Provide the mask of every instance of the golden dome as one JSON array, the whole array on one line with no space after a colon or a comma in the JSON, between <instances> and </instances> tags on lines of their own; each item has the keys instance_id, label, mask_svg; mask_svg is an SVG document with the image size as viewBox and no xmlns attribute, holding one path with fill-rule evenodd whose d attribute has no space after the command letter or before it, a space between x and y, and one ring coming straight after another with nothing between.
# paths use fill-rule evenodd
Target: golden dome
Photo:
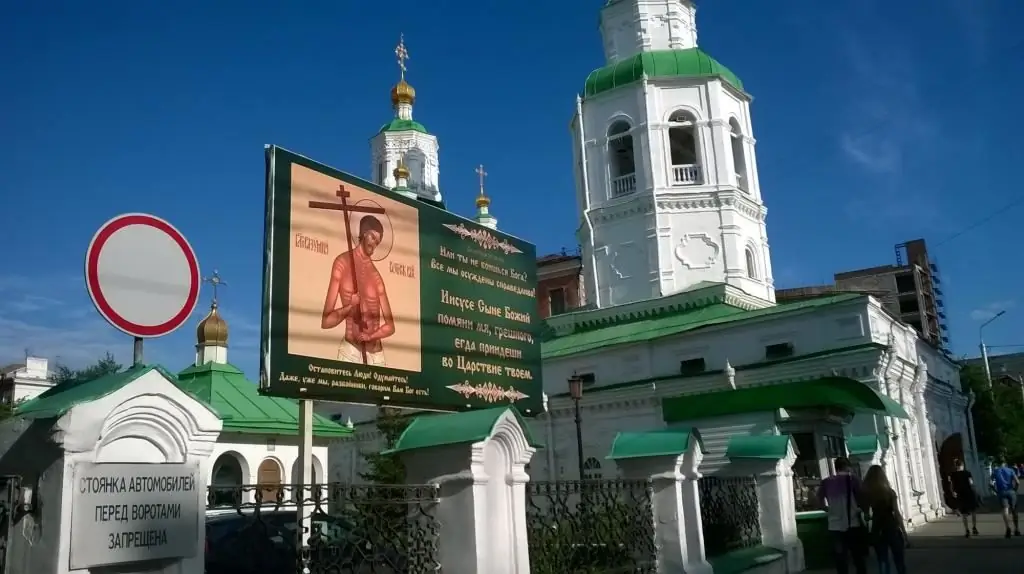
<instances>
[{"instance_id":1,"label":"golden dome","mask_svg":"<svg viewBox=\"0 0 1024 574\"><path fill-rule=\"evenodd\" d=\"M391 99L393 106L397 106L402 103L413 105L416 95L415 89L407 82L403 78L391 89Z\"/></svg>"},{"instance_id":2,"label":"golden dome","mask_svg":"<svg viewBox=\"0 0 1024 574\"><path fill-rule=\"evenodd\" d=\"M198 345L203 346L227 346L229 332L227 324L218 312L216 303L213 303L208 314L197 326L197 337Z\"/></svg>"},{"instance_id":3,"label":"golden dome","mask_svg":"<svg viewBox=\"0 0 1024 574\"><path fill-rule=\"evenodd\" d=\"M477 197L475 203L478 208L484 208L489 207L490 203L489 197L481 190L481 193Z\"/></svg>"},{"instance_id":4,"label":"golden dome","mask_svg":"<svg viewBox=\"0 0 1024 574\"><path fill-rule=\"evenodd\" d=\"M408 180L410 176L410 172L404 164L403 160L399 160L397 165L393 172L396 182L401 179L405 179Z\"/></svg>"}]
</instances>

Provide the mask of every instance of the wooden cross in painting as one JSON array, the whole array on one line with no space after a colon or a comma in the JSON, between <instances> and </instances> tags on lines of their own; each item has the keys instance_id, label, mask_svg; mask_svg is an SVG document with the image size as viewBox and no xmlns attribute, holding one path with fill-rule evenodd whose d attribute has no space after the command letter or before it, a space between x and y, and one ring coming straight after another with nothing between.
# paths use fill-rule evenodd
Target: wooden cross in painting
<instances>
[{"instance_id":1,"label":"wooden cross in painting","mask_svg":"<svg viewBox=\"0 0 1024 574\"><path fill-rule=\"evenodd\" d=\"M343 215L348 252L349 265L351 270L351 278L355 293L360 294L354 249L351 233L350 215L354 213L377 214L383 214L387 211L378 206L363 206L348 204L351 193L345 190L345 186L341 183L336 194L341 202L309 201L309 207L315 209L322 209L336 211L340 211ZM368 364L366 346L359 342L358 347L360 351L363 364ZM353 311L353 317L359 323L359 311Z\"/></svg>"}]
</instances>

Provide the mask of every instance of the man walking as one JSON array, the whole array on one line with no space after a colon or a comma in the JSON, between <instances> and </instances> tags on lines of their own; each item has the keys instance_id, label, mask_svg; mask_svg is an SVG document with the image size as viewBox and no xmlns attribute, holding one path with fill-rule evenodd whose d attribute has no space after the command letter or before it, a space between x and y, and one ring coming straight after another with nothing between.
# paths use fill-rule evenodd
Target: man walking
<instances>
[{"instance_id":1,"label":"man walking","mask_svg":"<svg viewBox=\"0 0 1024 574\"><path fill-rule=\"evenodd\" d=\"M1006 529L1005 538L1011 538L1011 533L1021 537L1018 511L1017 507L1018 489L1020 482L1015 469L1011 468L1007 462L1002 461L1000 465L991 472L991 485L1002 507L1002 513ZM1011 527L1011 516L1012 518L1012 530Z\"/></svg>"},{"instance_id":2,"label":"man walking","mask_svg":"<svg viewBox=\"0 0 1024 574\"><path fill-rule=\"evenodd\" d=\"M863 509L865 505L860 480L851 473L851 463L847 458L841 457L834 460L835 475L824 479L817 494L820 505L827 507L828 527L837 574L848 574L851 560L856 574L866 574L866 558L868 549L866 524Z\"/></svg>"}]
</instances>

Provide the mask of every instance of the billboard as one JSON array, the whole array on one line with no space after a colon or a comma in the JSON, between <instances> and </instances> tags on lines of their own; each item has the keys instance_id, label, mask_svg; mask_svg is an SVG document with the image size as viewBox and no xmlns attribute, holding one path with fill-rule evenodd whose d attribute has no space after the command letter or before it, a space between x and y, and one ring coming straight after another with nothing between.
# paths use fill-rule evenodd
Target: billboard
<instances>
[{"instance_id":1,"label":"billboard","mask_svg":"<svg viewBox=\"0 0 1024 574\"><path fill-rule=\"evenodd\" d=\"M404 196L272 145L267 150L267 206L265 227L264 294L261 346L261 393L274 396L451 411L514 404L526 415L542 412L541 360L536 295L536 259L533 245L479 225L450 212Z\"/></svg>"}]
</instances>

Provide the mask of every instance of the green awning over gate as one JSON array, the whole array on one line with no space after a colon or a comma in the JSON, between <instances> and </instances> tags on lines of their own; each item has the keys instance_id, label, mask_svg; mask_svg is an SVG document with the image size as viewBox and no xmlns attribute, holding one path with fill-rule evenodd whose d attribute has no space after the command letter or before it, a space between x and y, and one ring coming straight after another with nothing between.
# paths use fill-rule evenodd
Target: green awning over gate
<instances>
[{"instance_id":1,"label":"green awning over gate","mask_svg":"<svg viewBox=\"0 0 1024 574\"><path fill-rule=\"evenodd\" d=\"M859 413L865 413L909 419L905 410L897 402L882 395L864 383L847 377L825 377L818 379L725 390L663 399L662 403L663 419L669 423L755 412L772 411L779 409L836 407Z\"/></svg>"}]
</instances>

